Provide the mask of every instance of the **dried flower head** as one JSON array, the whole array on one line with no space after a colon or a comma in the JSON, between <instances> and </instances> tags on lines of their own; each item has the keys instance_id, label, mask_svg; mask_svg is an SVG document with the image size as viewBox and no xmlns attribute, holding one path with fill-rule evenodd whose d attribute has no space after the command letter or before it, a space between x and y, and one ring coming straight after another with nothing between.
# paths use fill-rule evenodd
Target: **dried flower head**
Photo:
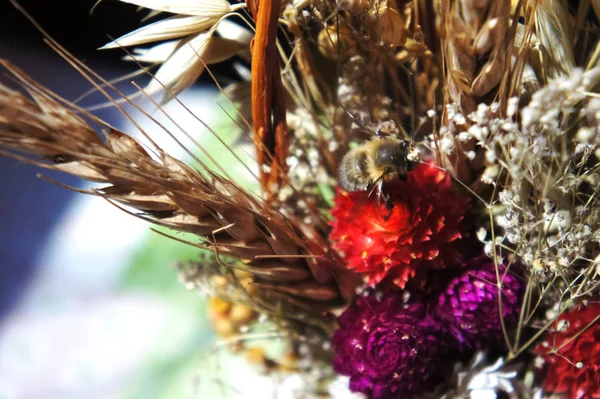
<instances>
[{"instance_id":1,"label":"dried flower head","mask_svg":"<svg viewBox=\"0 0 600 399\"><path fill-rule=\"evenodd\" d=\"M437 168L432 164L418 166L410 173L406 181L396 181L384 187L394 208L388 210L389 204L363 192L350 193L338 191L332 213L334 219L330 238L336 242L336 248L343 253L348 268L363 274L366 282L372 286L387 278L402 289L419 271L435 268L441 268L460 262L460 254L457 249L456 240L461 238L460 224L469 206L469 200L455 193L452 188L449 175Z\"/></svg>"},{"instance_id":2,"label":"dried flower head","mask_svg":"<svg viewBox=\"0 0 600 399\"><path fill-rule=\"evenodd\" d=\"M29 98L0 84L0 153L106 185L93 193L129 208L145 219L174 230L195 234L199 241L190 244L215 251L215 260L181 268L186 285L209 291L214 326L221 336L243 333L251 322L275 321L293 339L299 360L287 363L315 373L305 386L316 389L334 371L328 367L334 315L355 293L357 272L371 285L389 281L401 287L423 284L425 274L446 278L440 290L430 283L424 302L405 302L398 294L359 298L340 318L341 327L334 335L336 371L351 377L350 388L374 397L409 397L437 382L438 372L453 369L445 351L473 347L487 350L502 339L502 329L516 321L521 302L525 302L522 324L550 326L562 304L597 294L600 283L600 183L600 98L599 2L540 0L509 1L277 0L120 0L152 10L148 19L166 12L170 14L110 43L106 48L163 42L147 49L134 49L128 59L161 66L145 91L150 94L166 91L165 101L194 82L210 64L239 55L247 65L232 64L239 71L251 66L247 82L237 82L238 96L225 96L239 107L242 130L252 130L257 161L246 165L258 174L262 189L256 196L237 184L229 164L211 172L203 163L196 169L166 154L149 140L148 148L49 92L8 65L30 94ZM469 225L491 254L500 248L526 266L530 297L521 300L523 282L504 266L479 257L458 270L426 274L431 269L462 265L462 220L470 202L452 190L449 175L431 166L420 166L406 180L386 184L390 201L363 193L337 194L332 233L325 219L338 164L353 142L371 138L372 130L423 142L423 154L432 157L483 204L469 213ZM507 368L499 362L488 368L481 355L470 366L455 365L455 382L435 387L434 397L535 397L525 380L532 372ZM598 397L594 323L591 334L571 331L549 355L576 363L547 363L562 386L546 388L560 395ZM92 73L48 37L51 45L100 89L114 86ZM533 342L516 336L506 361L528 367L529 363L515 360ZM259 363L273 363L260 348L245 354ZM576 316L559 317L560 331L573 324ZM234 78L216 73L214 78L222 85ZM345 258L345 266L329 240ZM233 15L243 26L227 21ZM96 123L105 131L99 138Z\"/></svg>"},{"instance_id":3,"label":"dried flower head","mask_svg":"<svg viewBox=\"0 0 600 399\"><path fill-rule=\"evenodd\" d=\"M524 285L521 278L513 272L521 265L511 265L510 270L503 264L495 265L493 260L483 256L472 260L465 264L465 268L460 275L452 279L443 293L439 296L436 311L437 315L458 342L459 347L484 348L492 344L501 342L503 337L502 327L514 325L518 321L524 289ZM502 293L502 299L499 303L499 289ZM502 314L500 314L499 306L502 306Z\"/></svg>"},{"instance_id":4,"label":"dried flower head","mask_svg":"<svg viewBox=\"0 0 600 399\"><path fill-rule=\"evenodd\" d=\"M559 317L555 325L555 330L547 334L545 339L535 348L535 352L541 356L544 362L544 375L543 388L549 393L560 394L569 399L600 398L600 303L595 303L566 313Z\"/></svg>"},{"instance_id":5,"label":"dried flower head","mask_svg":"<svg viewBox=\"0 0 600 399\"><path fill-rule=\"evenodd\" d=\"M390 293L379 299L374 296L359 297L339 318L340 327L334 334L332 340L336 354L333 363L334 369L340 374L350 376L350 389L354 392L362 392L373 398L388 398L409 397L424 390L428 382L439 372L446 345L440 334L441 329L422 303L407 304L398 293Z\"/></svg>"}]
</instances>

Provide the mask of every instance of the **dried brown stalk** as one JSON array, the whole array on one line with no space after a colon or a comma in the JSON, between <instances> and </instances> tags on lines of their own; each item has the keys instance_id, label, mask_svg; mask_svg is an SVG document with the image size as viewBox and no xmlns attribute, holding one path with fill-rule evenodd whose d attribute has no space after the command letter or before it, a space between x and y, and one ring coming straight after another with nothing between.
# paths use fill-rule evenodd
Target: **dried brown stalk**
<instances>
[{"instance_id":1,"label":"dried brown stalk","mask_svg":"<svg viewBox=\"0 0 600 399\"><path fill-rule=\"evenodd\" d=\"M10 156L41 167L74 175L90 181L107 184L102 188L88 192L133 210L138 217L175 231L193 233L199 237L198 248L214 249L218 260L224 255L240 259L242 268L252 274L259 296L268 296L274 308L278 306L273 297L283 299L283 303L292 303L305 312L317 317L336 306L342 305L354 290L354 277L343 270L339 261L322 238L308 227L286 218L263 201L253 196L231 181L205 168L199 171L168 155L155 145L150 152L136 140L88 114L39 85L6 60L0 62L26 90L31 98L0 84L0 154ZM102 128L103 140L83 117L92 119Z\"/></svg>"},{"instance_id":2,"label":"dried brown stalk","mask_svg":"<svg viewBox=\"0 0 600 399\"><path fill-rule=\"evenodd\" d=\"M254 140L257 151L257 158L260 168L260 179L264 190L269 193L273 188L273 184L283 185L284 180L289 141L287 133L285 98L284 88L282 83L277 48L277 36L278 22L282 0L253 0L246 2L256 22L256 33L251 45L252 59L252 109L254 136Z\"/></svg>"}]
</instances>

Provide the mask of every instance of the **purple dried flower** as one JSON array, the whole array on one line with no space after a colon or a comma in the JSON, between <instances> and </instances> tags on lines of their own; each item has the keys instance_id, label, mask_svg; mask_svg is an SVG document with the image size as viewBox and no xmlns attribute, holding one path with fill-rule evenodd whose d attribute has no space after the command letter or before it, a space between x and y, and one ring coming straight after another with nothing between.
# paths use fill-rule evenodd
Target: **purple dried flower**
<instances>
[{"instance_id":1,"label":"purple dried flower","mask_svg":"<svg viewBox=\"0 0 600 399\"><path fill-rule=\"evenodd\" d=\"M459 344L459 348L471 348L482 349L485 345L497 343L503 341L502 327L499 315L499 308L497 279L495 263L490 258L483 256L469 261L460 275L451 280L446 289L439 297L436 309L436 314ZM498 264L498 271L502 284L502 315L505 325L509 327L517 322L519 317L524 289L523 279L514 273L521 269L520 265L513 264L507 274L505 264Z\"/></svg>"},{"instance_id":2,"label":"purple dried flower","mask_svg":"<svg viewBox=\"0 0 600 399\"><path fill-rule=\"evenodd\" d=\"M426 381L433 379L434 372L441 370L441 362L446 348L444 338L440 336L441 329L437 321L427 313L427 309L422 303L406 304L399 294L386 294L381 299L371 296L358 298L339 318L340 328L333 334L333 343L336 353L333 363L334 368L338 373L350 376L350 391L366 393L371 398L406 398L424 390Z\"/></svg>"}]
</instances>

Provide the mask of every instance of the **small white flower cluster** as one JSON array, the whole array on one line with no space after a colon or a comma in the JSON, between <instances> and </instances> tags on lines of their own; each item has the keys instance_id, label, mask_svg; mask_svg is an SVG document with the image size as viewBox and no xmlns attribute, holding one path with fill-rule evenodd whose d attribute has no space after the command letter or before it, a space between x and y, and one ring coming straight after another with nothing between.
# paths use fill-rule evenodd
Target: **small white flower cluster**
<instances>
[{"instance_id":1,"label":"small white flower cluster","mask_svg":"<svg viewBox=\"0 0 600 399\"><path fill-rule=\"evenodd\" d=\"M237 298L245 298L247 294L237 285L231 282L231 277L224 277L225 273L220 273L219 267L215 267L216 260L208 256L200 262L179 262L174 265L179 270L179 281L189 290L198 292L202 297Z\"/></svg>"},{"instance_id":2,"label":"small white flower cluster","mask_svg":"<svg viewBox=\"0 0 600 399\"><path fill-rule=\"evenodd\" d=\"M486 253L490 255L500 247L510 248L532 272L543 280L557 274L570 282L578 280L582 272L599 253L600 231L595 229L599 222L600 142L600 99L590 95L591 88L600 82L600 68L588 71L576 70L572 74L553 81L533 94L528 105L519 104L519 99L511 98L506 105L506 115L501 117L499 104L480 104L475 112L465 116L461 114L456 106L448 106L446 112L449 122L441 132L440 151L447 156L460 153L474 165L482 165L477 172L481 181L490 187L482 197L487 202L484 207L494 215L495 230L478 235L485 244Z\"/></svg>"},{"instance_id":3,"label":"small white flower cluster","mask_svg":"<svg viewBox=\"0 0 600 399\"><path fill-rule=\"evenodd\" d=\"M328 172L325 167L326 163L324 153L336 150L336 142L329 137L331 131L320 130L312 116L304 108L298 107L292 112L288 112L287 117L288 126L295 137L291 140L290 153L286 160L288 169L287 178L289 183L278 191L278 201L288 205L281 208L281 212L288 217L295 217L307 224L312 225L320 223L310 211L318 207L328 207L323 202L323 197L320 191L320 184L331 187L335 186L335 180ZM329 143L329 149L321 146L323 142ZM293 216L289 212L294 212Z\"/></svg>"}]
</instances>

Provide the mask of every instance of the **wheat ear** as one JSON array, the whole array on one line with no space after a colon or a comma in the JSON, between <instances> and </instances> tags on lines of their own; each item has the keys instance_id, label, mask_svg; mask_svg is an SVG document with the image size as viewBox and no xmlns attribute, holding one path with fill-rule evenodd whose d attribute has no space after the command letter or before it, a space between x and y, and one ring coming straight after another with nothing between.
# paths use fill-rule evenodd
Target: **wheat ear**
<instances>
[{"instance_id":1,"label":"wheat ear","mask_svg":"<svg viewBox=\"0 0 600 399\"><path fill-rule=\"evenodd\" d=\"M99 189L87 191L133 211L137 217L175 231L192 233L199 237L198 247L214 250L218 257L225 255L239 259L243 268L253 275L253 283L262 294L274 295L309 312L319 315L343 303L354 291L355 277L344 271L337 256L327 246L324 239L317 235L310 236L293 219L289 219L260 199L248 193L232 181L208 169L197 170L163 152L157 145L149 151L133 138L88 114L39 85L9 62L0 60L2 64L28 93L31 98L0 84L0 153L44 168L63 172L106 185ZM94 120L101 127L102 139L85 118Z\"/></svg>"}]
</instances>

